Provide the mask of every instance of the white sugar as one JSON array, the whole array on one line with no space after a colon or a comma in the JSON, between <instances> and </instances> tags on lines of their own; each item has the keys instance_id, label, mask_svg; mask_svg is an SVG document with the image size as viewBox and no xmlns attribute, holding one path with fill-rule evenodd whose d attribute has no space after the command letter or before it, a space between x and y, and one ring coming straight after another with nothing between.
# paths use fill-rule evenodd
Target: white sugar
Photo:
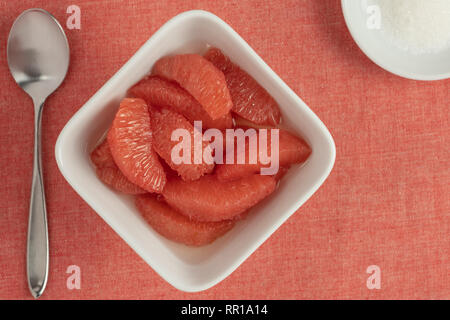
<instances>
[{"instance_id":1,"label":"white sugar","mask_svg":"<svg viewBox=\"0 0 450 320\"><path fill-rule=\"evenodd\" d=\"M416 54L427 53L435 53L450 47L450 0L371 0L372 3L379 6L381 15L381 23L382 29L391 39L396 46Z\"/></svg>"}]
</instances>

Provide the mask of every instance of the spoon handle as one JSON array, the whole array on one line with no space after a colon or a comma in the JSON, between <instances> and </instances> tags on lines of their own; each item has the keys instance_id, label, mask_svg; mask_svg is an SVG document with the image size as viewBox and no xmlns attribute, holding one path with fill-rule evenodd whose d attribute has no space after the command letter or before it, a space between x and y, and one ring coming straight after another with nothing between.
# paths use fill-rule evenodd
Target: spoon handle
<instances>
[{"instance_id":1,"label":"spoon handle","mask_svg":"<svg viewBox=\"0 0 450 320\"><path fill-rule=\"evenodd\" d=\"M27 272L29 288L32 294L35 298L39 298L44 291L47 281L48 274L49 254L47 219L41 160L41 120L43 103L34 101L35 107L35 130L34 153L34 159L32 185L29 212L28 238L27 245Z\"/></svg>"}]
</instances>

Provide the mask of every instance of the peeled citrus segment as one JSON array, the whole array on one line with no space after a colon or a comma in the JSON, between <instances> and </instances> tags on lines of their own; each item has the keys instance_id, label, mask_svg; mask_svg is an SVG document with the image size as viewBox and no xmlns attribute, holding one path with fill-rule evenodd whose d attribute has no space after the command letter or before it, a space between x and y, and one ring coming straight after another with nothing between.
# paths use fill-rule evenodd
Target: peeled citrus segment
<instances>
[{"instance_id":1,"label":"peeled citrus segment","mask_svg":"<svg viewBox=\"0 0 450 320\"><path fill-rule=\"evenodd\" d=\"M248 129L246 128L262 129L266 129L277 128L277 126L268 124L257 124L241 117L235 113L233 116L234 127L237 128L241 128Z\"/></svg>"},{"instance_id":2,"label":"peeled citrus segment","mask_svg":"<svg viewBox=\"0 0 450 320\"><path fill-rule=\"evenodd\" d=\"M91 154L91 160L96 167L96 173L99 179L103 182L111 187L116 190L128 194L142 194L147 192L135 184L129 181L118 168L114 161L108 144L105 139Z\"/></svg>"},{"instance_id":3,"label":"peeled citrus segment","mask_svg":"<svg viewBox=\"0 0 450 320\"><path fill-rule=\"evenodd\" d=\"M179 85L185 89L200 103L211 118L215 120L224 116L229 113L233 105L224 75L221 71L216 68L213 64L201 56L196 54L182 54L162 58L156 62L153 68L153 74L160 76L169 80L176 81Z\"/></svg>"},{"instance_id":4,"label":"peeled citrus segment","mask_svg":"<svg viewBox=\"0 0 450 320\"><path fill-rule=\"evenodd\" d=\"M311 153L311 149L307 143L302 139L283 129L279 129L279 142L278 146L279 154L279 167L288 167L293 164L304 163ZM262 164L259 160L255 163L250 163L249 158L249 151L259 152L249 148L248 141L246 141L245 156L245 163L237 163L237 148L234 149L235 155L235 162L232 164L217 164L215 173L220 181L229 181L239 179L243 177L255 174L260 173L261 168L270 166L270 164ZM268 131L268 135L267 152L270 157L271 151L272 146L270 136L270 131Z\"/></svg>"},{"instance_id":5,"label":"peeled citrus segment","mask_svg":"<svg viewBox=\"0 0 450 320\"><path fill-rule=\"evenodd\" d=\"M208 244L212 242L230 230L234 226L235 222L230 220L215 222L203 222L192 220L174 210L163 201L157 199L152 195L148 194L137 197L135 202L138 209L144 218L154 230L170 240L192 246L200 246Z\"/></svg>"},{"instance_id":6,"label":"peeled citrus segment","mask_svg":"<svg viewBox=\"0 0 450 320\"><path fill-rule=\"evenodd\" d=\"M147 191L132 183L125 177L117 167L116 168L108 167L98 168L96 171L97 175L101 181L110 186L114 189L121 192L126 194L130 194L134 195L147 193Z\"/></svg>"},{"instance_id":7,"label":"peeled citrus segment","mask_svg":"<svg viewBox=\"0 0 450 320\"><path fill-rule=\"evenodd\" d=\"M96 167L109 167L116 166L115 162L114 161L108 144L106 139L92 151L90 156L91 160Z\"/></svg>"},{"instance_id":8,"label":"peeled citrus segment","mask_svg":"<svg viewBox=\"0 0 450 320\"><path fill-rule=\"evenodd\" d=\"M203 128L215 128L221 130L232 127L232 118L231 113L227 113L220 118L213 120L198 101L190 94L175 82L166 80L155 76L150 76L140 81L129 90L129 93L135 97L144 99L148 105L170 108L184 116L192 123L195 121L202 121Z\"/></svg>"},{"instance_id":9,"label":"peeled citrus segment","mask_svg":"<svg viewBox=\"0 0 450 320\"><path fill-rule=\"evenodd\" d=\"M280 129L279 134L279 156L280 166L287 167L293 164L298 164L302 163L306 161L310 155L312 151L309 145L301 138L293 134L286 130Z\"/></svg>"},{"instance_id":10,"label":"peeled citrus segment","mask_svg":"<svg viewBox=\"0 0 450 320\"><path fill-rule=\"evenodd\" d=\"M209 143L201 141L201 131L196 131L200 136L200 143L201 149L199 153L200 157L198 163L195 163L194 138L194 128L190 122L186 120L183 116L169 109L165 108L158 110L150 106L151 114L151 122L154 136L153 143L153 147L160 157L164 159L168 165L180 175L183 180L190 181L198 179L203 175L211 172L214 167L214 163L209 164L204 161L202 156L205 149L208 148ZM188 152L187 159L181 159L185 162L177 163L174 158L174 156L182 158L179 151L173 156L172 151L182 141L172 141L171 136L177 130L183 130L187 133L187 137L179 138L189 140L189 150L183 150Z\"/></svg>"},{"instance_id":11,"label":"peeled citrus segment","mask_svg":"<svg viewBox=\"0 0 450 320\"><path fill-rule=\"evenodd\" d=\"M289 168L284 167L280 167L277 174L274 176L277 181L279 181L286 175L289 170Z\"/></svg>"},{"instance_id":12,"label":"peeled citrus segment","mask_svg":"<svg viewBox=\"0 0 450 320\"><path fill-rule=\"evenodd\" d=\"M256 80L234 63L217 48L212 48L205 54L205 58L210 61L220 70L224 73L233 103L232 111L246 119L257 124L276 125L280 123L281 117L281 113L277 103L263 87L258 84Z\"/></svg>"},{"instance_id":13,"label":"peeled citrus segment","mask_svg":"<svg viewBox=\"0 0 450 320\"><path fill-rule=\"evenodd\" d=\"M153 140L149 114L147 105L144 100L135 98L125 98L121 103L118 111L114 119L110 130L107 137L108 142L114 160L120 170L130 181L149 192L153 192L160 193L164 187L166 180L165 172L160 163L157 155L152 148Z\"/></svg>"},{"instance_id":14,"label":"peeled citrus segment","mask_svg":"<svg viewBox=\"0 0 450 320\"><path fill-rule=\"evenodd\" d=\"M276 182L272 176L253 175L242 179L229 182L220 182L215 175L206 175L198 180L191 182L186 182L180 179L169 179L163 191L163 196L167 203L181 213L192 219L203 221L216 221L232 219L250 208L268 196L275 190Z\"/></svg>"}]
</instances>

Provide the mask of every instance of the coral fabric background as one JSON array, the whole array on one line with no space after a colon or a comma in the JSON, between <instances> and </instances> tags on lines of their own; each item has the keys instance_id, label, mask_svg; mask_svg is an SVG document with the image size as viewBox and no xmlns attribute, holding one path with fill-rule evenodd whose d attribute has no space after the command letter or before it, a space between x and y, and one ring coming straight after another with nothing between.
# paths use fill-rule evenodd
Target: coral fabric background
<instances>
[{"instance_id":1,"label":"coral fabric background","mask_svg":"<svg viewBox=\"0 0 450 320\"><path fill-rule=\"evenodd\" d=\"M32 159L33 108L30 100L10 76L6 61L6 41L12 22L24 9L39 6L53 13L65 27L68 5L75 4L81 8L81 30L66 30L71 49L71 64L67 78L58 91L46 101L43 119L43 155L50 235L50 274L47 288L41 299L353 299L450 299L450 130L449 113L450 81L420 82L403 79L378 68L359 50L347 31L338 0L229 1L191 0L152 1L148 0L120 1L67 0L55 1L2 1L0 8L0 299L30 299L26 278L25 259L29 193ZM158 276L68 185L58 170L54 156L54 146L58 135L66 122L129 58L162 24L177 14L190 9L203 9L213 12L231 25L311 108L325 123L335 139L337 150L336 164L329 178L316 194L227 279L207 291L196 293L184 293L173 288ZM66 289L67 267L74 264L81 267L81 290ZM378 265L381 269L381 290L369 290L366 286L368 265Z\"/></svg>"}]
</instances>

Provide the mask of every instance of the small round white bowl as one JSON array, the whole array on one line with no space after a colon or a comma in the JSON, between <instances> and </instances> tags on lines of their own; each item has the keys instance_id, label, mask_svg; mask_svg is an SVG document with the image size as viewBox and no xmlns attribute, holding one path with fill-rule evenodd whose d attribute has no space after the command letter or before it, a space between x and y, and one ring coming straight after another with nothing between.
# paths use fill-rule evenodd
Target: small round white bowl
<instances>
[{"instance_id":1,"label":"small round white bowl","mask_svg":"<svg viewBox=\"0 0 450 320\"><path fill-rule=\"evenodd\" d=\"M373 29L367 27L367 21L371 14L367 9L374 2L369 0L342 0L341 3L344 16L347 26L353 38L362 51L375 63L384 69L399 76L416 80L438 80L450 78L450 48L438 53L432 53L414 54L396 46L386 35L381 29Z\"/></svg>"}]
</instances>

